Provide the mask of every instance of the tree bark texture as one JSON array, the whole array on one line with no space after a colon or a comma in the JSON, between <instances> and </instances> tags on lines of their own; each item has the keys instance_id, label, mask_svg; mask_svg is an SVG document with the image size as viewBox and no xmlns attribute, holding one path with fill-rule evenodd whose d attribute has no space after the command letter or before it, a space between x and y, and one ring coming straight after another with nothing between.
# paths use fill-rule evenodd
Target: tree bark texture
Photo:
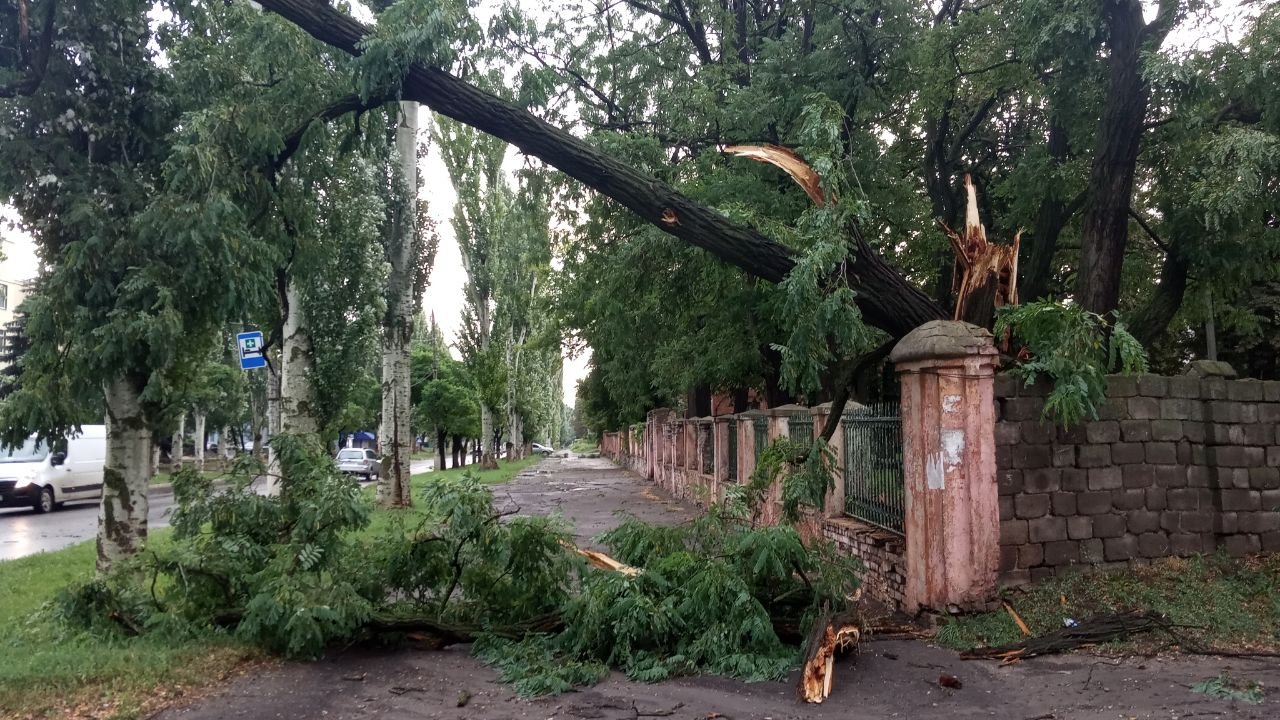
<instances>
[{"instance_id":1,"label":"tree bark texture","mask_svg":"<svg viewBox=\"0 0 1280 720\"><path fill-rule=\"evenodd\" d=\"M536 157L626 207L648 223L768 282L780 282L795 265L794 250L685 196L667 184L596 149L580 139L441 70L413 64L404 79L403 97L430 106L433 110L499 138ZM846 274L857 295L856 302L867 322L899 338L925 322L946 317L944 310L887 264L855 230L850 247L857 253ZM306 0L261 0L261 6L286 18L317 39L352 54L361 54L360 42L369 32L361 23L329 6Z\"/></svg>"},{"instance_id":2,"label":"tree bark texture","mask_svg":"<svg viewBox=\"0 0 1280 720\"><path fill-rule=\"evenodd\" d=\"M481 401L481 437L479 447L481 469L493 469L497 467L495 442L494 441L494 410L485 403Z\"/></svg>"},{"instance_id":3,"label":"tree bark texture","mask_svg":"<svg viewBox=\"0 0 1280 720\"><path fill-rule=\"evenodd\" d=\"M1147 347L1165 335L1169 325L1183 304L1188 282L1188 267L1186 261L1180 254L1178 244L1173 241L1162 265L1158 284L1148 302L1134 313L1128 323L1129 332L1143 345Z\"/></svg>"},{"instance_id":4,"label":"tree bark texture","mask_svg":"<svg viewBox=\"0 0 1280 720\"><path fill-rule=\"evenodd\" d=\"M1104 315L1118 309L1125 248L1128 240L1129 211L1150 88L1143 78L1141 54L1150 39L1157 46L1172 19L1167 0L1162 2L1160 15L1150 29L1144 24L1141 0L1106 0L1103 4L1108 27L1108 83L1087 190L1087 199L1082 228L1082 252L1078 301L1087 310Z\"/></svg>"},{"instance_id":5,"label":"tree bark texture","mask_svg":"<svg viewBox=\"0 0 1280 720\"><path fill-rule=\"evenodd\" d=\"M447 452L446 447L448 440L446 431L437 428L436 435L437 454L439 461L435 469L442 471L448 467L447 462Z\"/></svg>"},{"instance_id":6,"label":"tree bark texture","mask_svg":"<svg viewBox=\"0 0 1280 720\"><path fill-rule=\"evenodd\" d=\"M285 291L286 311L283 333L283 345L281 362L280 429L281 433L300 434L314 434L318 432L318 425L314 412L314 390L312 376L312 347L300 289L291 277L287 282Z\"/></svg>"},{"instance_id":7,"label":"tree bark texture","mask_svg":"<svg viewBox=\"0 0 1280 720\"><path fill-rule=\"evenodd\" d=\"M417 246L415 232L417 212L416 191L418 184L417 159L418 103L400 102L400 122L396 132L399 179L392 183L392 218L385 229L384 250L389 269L386 284L387 308L382 327L382 348L381 427L379 433L381 468L377 488L377 504L386 507L407 507L412 505L411 488L411 413L410 350L415 315L414 300L414 250Z\"/></svg>"},{"instance_id":8,"label":"tree bark texture","mask_svg":"<svg viewBox=\"0 0 1280 720\"><path fill-rule=\"evenodd\" d=\"M106 383L104 390L107 412L107 435L105 464L103 474L103 492L99 510L96 545L97 553L96 570L100 575L109 571L114 563L127 558L142 550L146 542L149 505L148 496L153 439L141 404L141 382L121 376Z\"/></svg>"},{"instance_id":9,"label":"tree bark texture","mask_svg":"<svg viewBox=\"0 0 1280 720\"><path fill-rule=\"evenodd\" d=\"M275 452L270 443L271 438L275 437L280 432L281 414L281 378L280 363L268 363L267 405L266 411L268 467L276 468Z\"/></svg>"},{"instance_id":10,"label":"tree bark texture","mask_svg":"<svg viewBox=\"0 0 1280 720\"><path fill-rule=\"evenodd\" d=\"M186 415L185 411L180 415L178 426L172 439L171 463L175 468L181 465L185 454Z\"/></svg>"},{"instance_id":11,"label":"tree bark texture","mask_svg":"<svg viewBox=\"0 0 1280 720\"><path fill-rule=\"evenodd\" d=\"M1054 270L1053 261L1056 255L1061 231L1075 210L1060 195L1061 190L1056 183L1051 183L1046 189L1038 210L1032 234L1028 261L1020 285L1020 294L1025 301L1032 302L1039 300L1047 295ZM1070 156L1068 131L1056 117L1051 120L1048 137L1049 154L1056 164L1064 163Z\"/></svg>"},{"instance_id":12,"label":"tree bark texture","mask_svg":"<svg viewBox=\"0 0 1280 720\"><path fill-rule=\"evenodd\" d=\"M203 471L205 460L206 436L206 414L202 411L198 411L194 413L195 433L194 444L193 442L194 457L198 470Z\"/></svg>"}]
</instances>

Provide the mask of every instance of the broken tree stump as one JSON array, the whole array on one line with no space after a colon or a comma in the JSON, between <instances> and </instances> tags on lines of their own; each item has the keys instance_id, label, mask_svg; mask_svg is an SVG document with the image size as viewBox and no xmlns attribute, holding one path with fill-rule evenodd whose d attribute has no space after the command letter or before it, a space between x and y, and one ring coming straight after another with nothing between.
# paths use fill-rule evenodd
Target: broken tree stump
<instances>
[{"instance_id":1,"label":"broken tree stump","mask_svg":"<svg viewBox=\"0 0 1280 720\"><path fill-rule=\"evenodd\" d=\"M969 175L965 175L965 185L967 197L964 231L959 233L943 225L956 255L953 288L955 307L953 319L967 322L986 328L992 327L996 310L1003 305L1018 305L1017 270L1021 231L1016 232L1010 245L994 244L988 241L985 229L979 218L976 189Z\"/></svg>"},{"instance_id":2,"label":"broken tree stump","mask_svg":"<svg viewBox=\"0 0 1280 720\"><path fill-rule=\"evenodd\" d=\"M833 672L835 657L839 651L851 649L856 653L861 636L861 629L856 615L852 612L828 613L819 618L811 629L804 656L798 690L801 699L809 703L821 703L830 695L833 682Z\"/></svg>"}]
</instances>

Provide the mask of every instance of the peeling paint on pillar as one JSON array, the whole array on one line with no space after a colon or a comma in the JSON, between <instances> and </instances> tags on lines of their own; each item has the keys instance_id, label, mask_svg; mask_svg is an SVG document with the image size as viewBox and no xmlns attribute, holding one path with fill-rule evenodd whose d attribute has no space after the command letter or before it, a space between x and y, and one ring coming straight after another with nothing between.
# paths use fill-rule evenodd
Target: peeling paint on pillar
<instances>
[{"instance_id":1,"label":"peeling paint on pillar","mask_svg":"<svg viewBox=\"0 0 1280 720\"><path fill-rule=\"evenodd\" d=\"M941 432L941 448L946 470L950 472L955 470L962 461L962 457L965 449L965 435L962 430L954 429L948 429Z\"/></svg>"},{"instance_id":2,"label":"peeling paint on pillar","mask_svg":"<svg viewBox=\"0 0 1280 720\"><path fill-rule=\"evenodd\" d=\"M941 455L941 453L934 453L929 456L926 467L927 488L930 490L945 490L945 477Z\"/></svg>"},{"instance_id":3,"label":"peeling paint on pillar","mask_svg":"<svg viewBox=\"0 0 1280 720\"><path fill-rule=\"evenodd\" d=\"M980 607L995 592L999 561L999 517L994 454L993 370L999 359L988 332L962 322L934 321L918 328L900 341L890 356L901 378L906 540L904 608L910 613L921 608Z\"/></svg>"}]
</instances>

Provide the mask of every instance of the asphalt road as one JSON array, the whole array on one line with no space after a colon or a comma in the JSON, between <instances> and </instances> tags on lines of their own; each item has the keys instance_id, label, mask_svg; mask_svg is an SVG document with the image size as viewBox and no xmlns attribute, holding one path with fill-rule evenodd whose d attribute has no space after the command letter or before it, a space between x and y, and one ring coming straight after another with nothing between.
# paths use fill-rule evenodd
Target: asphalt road
<instances>
[{"instance_id":1,"label":"asphalt road","mask_svg":"<svg viewBox=\"0 0 1280 720\"><path fill-rule=\"evenodd\" d=\"M42 516L29 509L0 509L0 561L14 559L41 552L55 550L93 538L96 533L99 502L95 500L66 503L62 509ZM150 497L149 528L168 527L168 517L173 504L173 496L169 488L153 488ZM412 462L411 472L415 474L431 470L433 466L432 459Z\"/></svg>"}]
</instances>

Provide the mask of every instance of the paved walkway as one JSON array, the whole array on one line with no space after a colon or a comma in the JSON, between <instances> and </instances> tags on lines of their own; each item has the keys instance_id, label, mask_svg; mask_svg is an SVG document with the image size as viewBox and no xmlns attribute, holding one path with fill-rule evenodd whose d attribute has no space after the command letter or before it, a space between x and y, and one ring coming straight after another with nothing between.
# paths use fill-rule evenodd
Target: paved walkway
<instances>
[{"instance_id":1,"label":"paved walkway","mask_svg":"<svg viewBox=\"0 0 1280 720\"><path fill-rule=\"evenodd\" d=\"M219 720L227 718L305 720L425 719L508 720L513 718L631 720L644 717L668 717L680 720L776 720L810 718L896 718L930 720L1004 717L1014 720L1097 720L1201 718L1280 718L1280 663L1205 658L1106 660L1087 655L1036 659L1005 668L989 662L960 661L955 654L918 641L867 642L860 657L842 659L836 667L834 694L822 705L806 706L794 700L794 683L744 683L717 677L690 678L649 685L632 683L617 674L595 687L567 695L531 701L518 698L463 647L437 652L361 650L338 654L315 663L284 663L238 678L216 693L158 714L159 720ZM617 508L655 522L678 522L690 512L638 478L602 460L552 458L526 471L498 491L526 513L560 512L574 522L579 538L584 540L611 526ZM1268 683L1268 696L1263 705L1249 705L1210 698L1190 691L1190 685L1226 671L1234 677ZM964 687L955 690L938 687L938 677L945 672L961 678Z\"/></svg>"}]
</instances>

